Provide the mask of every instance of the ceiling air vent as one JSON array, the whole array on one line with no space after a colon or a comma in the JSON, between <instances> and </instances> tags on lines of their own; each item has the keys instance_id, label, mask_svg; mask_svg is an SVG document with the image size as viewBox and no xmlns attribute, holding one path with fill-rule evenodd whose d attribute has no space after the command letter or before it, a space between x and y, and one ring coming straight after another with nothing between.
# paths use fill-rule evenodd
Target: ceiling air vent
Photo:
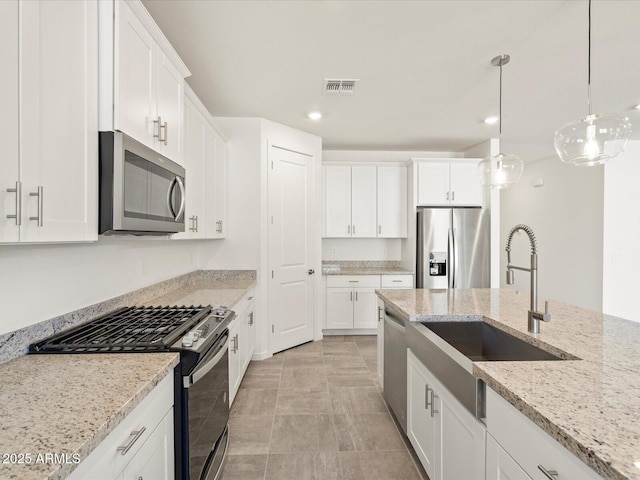
<instances>
[{"instance_id":1,"label":"ceiling air vent","mask_svg":"<svg viewBox=\"0 0 640 480\"><path fill-rule=\"evenodd\" d=\"M325 79L324 84L323 93L326 95L353 95L355 84L359 79Z\"/></svg>"}]
</instances>

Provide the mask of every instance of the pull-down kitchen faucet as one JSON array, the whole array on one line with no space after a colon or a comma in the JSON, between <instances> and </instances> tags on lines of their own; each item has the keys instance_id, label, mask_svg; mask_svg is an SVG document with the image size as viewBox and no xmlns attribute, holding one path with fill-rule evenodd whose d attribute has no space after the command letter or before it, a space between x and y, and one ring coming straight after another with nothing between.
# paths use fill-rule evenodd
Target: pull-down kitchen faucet
<instances>
[{"instance_id":1,"label":"pull-down kitchen faucet","mask_svg":"<svg viewBox=\"0 0 640 480\"><path fill-rule=\"evenodd\" d=\"M537 248L535 235L532 229L526 225L522 224L518 224L512 228L509 234L506 246L507 260L506 282L509 286L514 284L514 274L513 270L518 270L530 272L530 309L528 312L528 331L534 333L540 333L540 320L547 322L551 321L551 316L549 312L548 301L545 301L545 313L537 311ZM516 266L511 264L511 242L516 231L523 230L529 237L531 248L531 267L527 268Z\"/></svg>"}]
</instances>

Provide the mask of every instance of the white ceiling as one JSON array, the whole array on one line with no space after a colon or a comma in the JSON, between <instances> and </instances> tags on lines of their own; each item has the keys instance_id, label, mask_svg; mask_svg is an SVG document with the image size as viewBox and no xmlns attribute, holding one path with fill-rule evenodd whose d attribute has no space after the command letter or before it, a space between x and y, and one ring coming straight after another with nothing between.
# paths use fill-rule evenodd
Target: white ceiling
<instances>
[{"instance_id":1,"label":"white ceiling","mask_svg":"<svg viewBox=\"0 0 640 480\"><path fill-rule=\"evenodd\" d=\"M194 75L187 80L214 116L258 116L320 135L325 149L462 151L498 134L498 125L488 126L481 122L485 116L498 113L499 69L490 65L491 58L502 53L511 54L511 62L503 68L503 151L520 155L528 162L553 155L553 133L559 126L587 114L587 0L367 1L143 0L145 5ZM592 87L594 112L627 112L635 126L633 138L640 139L640 112L629 109L640 101L640 1L594 0L592 10ZM321 93L324 78L358 78L354 96L326 96ZM316 123L305 117L312 110L322 111L324 117Z\"/></svg>"}]
</instances>

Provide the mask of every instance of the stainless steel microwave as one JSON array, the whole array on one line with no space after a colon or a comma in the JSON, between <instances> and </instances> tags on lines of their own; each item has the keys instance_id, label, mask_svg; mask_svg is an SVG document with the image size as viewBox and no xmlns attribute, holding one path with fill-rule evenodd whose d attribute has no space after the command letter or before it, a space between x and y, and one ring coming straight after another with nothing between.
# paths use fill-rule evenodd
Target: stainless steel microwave
<instances>
[{"instance_id":1,"label":"stainless steel microwave","mask_svg":"<svg viewBox=\"0 0 640 480\"><path fill-rule=\"evenodd\" d=\"M123 133L115 132L99 132L99 177L100 185L99 208L99 234L165 235L184 231L185 227L184 215L185 209L185 169L179 165Z\"/></svg>"}]
</instances>

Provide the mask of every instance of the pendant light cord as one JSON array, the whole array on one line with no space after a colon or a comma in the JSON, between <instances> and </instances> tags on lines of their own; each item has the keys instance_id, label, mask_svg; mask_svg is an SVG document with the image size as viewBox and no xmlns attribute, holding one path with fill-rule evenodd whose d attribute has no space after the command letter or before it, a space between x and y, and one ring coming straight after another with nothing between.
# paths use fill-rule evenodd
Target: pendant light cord
<instances>
[{"instance_id":1,"label":"pendant light cord","mask_svg":"<svg viewBox=\"0 0 640 480\"><path fill-rule=\"evenodd\" d=\"M500 150L502 150L501 144L502 122L502 69L503 67L501 63L500 66L500 71L499 92L499 132Z\"/></svg>"},{"instance_id":2,"label":"pendant light cord","mask_svg":"<svg viewBox=\"0 0 640 480\"><path fill-rule=\"evenodd\" d=\"M589 0L588 5L588 105L589 115L593 114L592 113L591 88L591 5L593 1Z\"/></svg>"}]
</instances>

